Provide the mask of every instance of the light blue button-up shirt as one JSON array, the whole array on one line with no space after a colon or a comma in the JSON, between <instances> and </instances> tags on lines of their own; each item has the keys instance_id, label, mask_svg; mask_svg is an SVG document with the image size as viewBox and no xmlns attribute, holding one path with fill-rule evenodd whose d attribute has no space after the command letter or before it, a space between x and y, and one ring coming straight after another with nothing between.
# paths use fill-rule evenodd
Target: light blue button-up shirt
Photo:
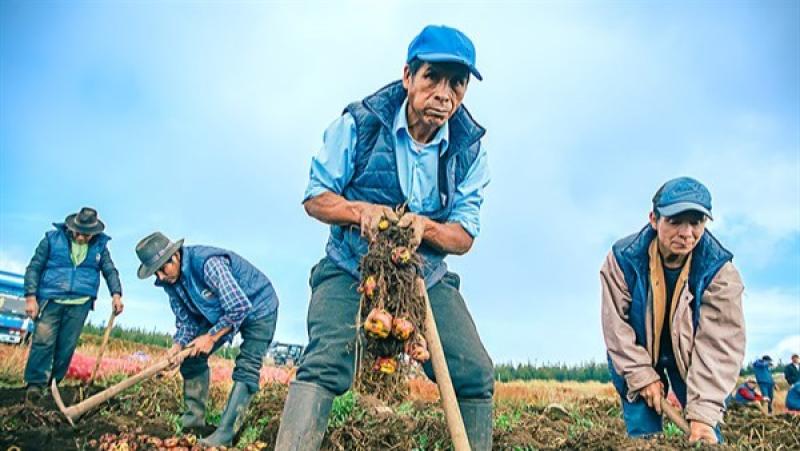
<instances>
[{"instance_id":1,"label":"light blue button-up shirt","mask_svg":"<svg viewBox=\"0 0 800 451\"><path fill-rule=\"evenodd\" d=\"M410 211L419 214L434 212L441 207L438 185L438 157L447 150L449 143L449 124L445 123L428 144L415 143L409 132L406 114L407 99L396 114L393 125L396 160L400 185ZM305 192L304 201L328 191L341 194L353 176L355 164L355 151L357 140L357 133L354 119L348 112L333 121L325 131L322 147L317 155L312 158L309 182ZM486 149L482 144L478 156L462 181L456 188L453 200L453 209L446 221L458 223L473 237L478 236L480 229L480 207L483 202L484 190L490 181Z\"/></svg>"}]
</instances>

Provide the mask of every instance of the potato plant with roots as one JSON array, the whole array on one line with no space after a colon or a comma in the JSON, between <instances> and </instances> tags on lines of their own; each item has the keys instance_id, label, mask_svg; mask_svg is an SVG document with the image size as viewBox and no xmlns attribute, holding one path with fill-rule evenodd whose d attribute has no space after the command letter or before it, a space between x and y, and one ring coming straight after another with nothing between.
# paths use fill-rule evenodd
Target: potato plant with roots
<instances>
[{"instance_id":1,"label":"potato plant with roots","mask_svg":"<svg viewBox=\"0 0 800 451\"><path fill-rule=\"evenodd\" d=\"M357 319L357 368L354 388L358 393L374 396L387 403L402 402L408 395L407 379L417 366L430 358L425 339L424 323L426 311L425 300L415 287L416 279L422 275L422 257L413 249L411 244L412 232L411 228L402 228L385 217L379 223L377 233L371 241L367 252L360 263L361 280L357 290L361 294L359 311ZM396 211L398 218L405 213L402 205Z\"/></svg>"}]
</instances>

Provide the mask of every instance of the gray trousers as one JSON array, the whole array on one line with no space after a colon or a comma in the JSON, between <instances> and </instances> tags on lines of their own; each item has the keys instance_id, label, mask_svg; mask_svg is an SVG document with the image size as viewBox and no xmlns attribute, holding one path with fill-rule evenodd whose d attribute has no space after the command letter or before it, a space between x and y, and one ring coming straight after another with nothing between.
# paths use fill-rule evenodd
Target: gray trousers
<instances>
[{"instance_id":1,"label":"gray trousers","mask_svg":"<svg viewBox=\"0 0 800 451\"><path fill-rule=\"evenodd\" d=\"M24 373L24 379L27 384L34 385L47 385L52 377L58 383L64 378L66 374L87 316L93 305L94 300L90 300L80 305L59 304L51 301L47 302L36 324L31 347Z\"/></svg>"},{"instance_id":2,"label":"gray trousers","mask_svg":"<svg viewBox=\"0 0 800 451\"><path fill-rule=\"evenodd\" d=\"M247 384L249 390L253 393L259 390L260 371L263 364L263 359L273 338L276 327L277 317L277 311L258 319L246 319L242 324L239 330L243 340L239 347L239 353L235 360L235 365L232 375L234 381ZM208 358L223 345L223 339L215 343L210 353L187 358L183 361L180 367L180 372L184 380L190 380L202 375L204 376L209 371ZM204 329L201 333L206 333L208 329Z\"/></svg>"},{"instance_id":3,"label":"gray trousers","mask_svg":"<svg viewBox=\"0 0 800 451\"><path fill-rule=\"evenodd\" d=\"M310 282L312 293L308 314L309 343L300 362L296 379L318 385L339 396L352 386L354 372L355 319L358 312L360 295L356 291L358 281L327 258L323 258L311 271ZM481 341L463 298L459 292L459 277L453 273L447 273L441 281L429 289L428 293L455 391L459 399L491 399L494 391L494 373L493 364ZM433 379L432 366L428 361L423 367L429 378Z\"/></svg>"}]
</instances>

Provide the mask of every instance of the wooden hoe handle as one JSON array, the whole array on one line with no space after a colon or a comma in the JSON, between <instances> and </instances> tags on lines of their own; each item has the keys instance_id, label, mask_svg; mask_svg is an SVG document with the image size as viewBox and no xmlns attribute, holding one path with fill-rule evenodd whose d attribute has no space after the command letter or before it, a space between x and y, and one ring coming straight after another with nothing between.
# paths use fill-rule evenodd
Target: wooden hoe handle
<instances>
[{"instance_id":1,"label":"wooden hoe handle","mask_svg":"<svg viewBox=\"0 0 800 451\"><path fill-rule=\"evenodd\" d=\"M112 308L111 314L108 321L106 326L98 356L90 377L86 384L87 386L91 384L94 380L102 360L102 357L107 346L107 345L113 325L116 314Z\"/></svg>"},{"instance_id":2,"label":"wooden hoe handle","mask_svg":"<svg viewBox=\"0 0 800 451\"><path fill-rule=\"evenodd\" d=\"M662 411L666 417L678 426L684 433L689 434L690 432L690 428L688 423L683 417L681 412L671 405L668 400L662 397L660 402Z\"/></svg>"},{"instance_id":3,"label":"wooden hoe handle","mask_svg":"<svg viewBox=\"0 0 800 451\"><path fill-rule=\"evenodd\" d=\"M65 408L54 378L51 384L51 389L53 397L60 410L66 417L70 424L74 426L74 421L82 415L115 396L121 392L139 382L149 378L172 365L170 359L164 359L160 361L132 376L94 395L79 403ZM175 357L178 358L185 358L191 353L193 348L189 347L179 352Z\"/></svg>"},{"instance_id":4,"label":"wooden hoe handle","mask_svg":"<svg viewBox=\"0 0 800 451\"><path fill-rule=\"evenodd\" d=\"M431 357L434 373L439 390L450 436L456 451L469 451L470 447L454 389L452 383L435 321L428 296L424 280L418 277L417 282L417 288L425 300L427 312L425 322L426 338Z\"/></svg>"}]
</instances>

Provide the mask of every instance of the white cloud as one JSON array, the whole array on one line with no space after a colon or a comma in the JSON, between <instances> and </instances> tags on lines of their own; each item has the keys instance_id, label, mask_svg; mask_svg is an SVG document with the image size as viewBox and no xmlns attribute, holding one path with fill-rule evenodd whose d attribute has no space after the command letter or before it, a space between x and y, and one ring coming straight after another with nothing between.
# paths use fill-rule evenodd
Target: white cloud
<instances>
[{"instance_id":1,"label":"white cloud","mask_svg":"<svg viewBox=\"0 0 800 451\"><path fill-rule=\"evenodd\" d=\"M779 359L785 362L789 361L791 355L800 353L800 334L786 337L776 344L775 347L770 350L769 355L777 360Z\"/></svg>"},{"instance_id":2,"label":"white cloud","mask_svg":"<svg viewBox=\"0 0 800 451\"><path fill-rule=\"evenodd\" d=\"M744 306L747 335L747 356L754 358L769 352L776 359L792 352L800 352L800 334L800 291L777 288L745 290ZM790 350L793 345L795 350Z\"/></svg>"},{"instance_id":3,"label":"white cloud","mask_svg":"<svg viewBox=\"0 0 800 451\"><path fill-rule=\"evenodd\" d=\"M16 273L23 274L27 264L23 262L10 256L4 251L0 251L0 270L3 270Z\"/></svg>"}]
</instances>

